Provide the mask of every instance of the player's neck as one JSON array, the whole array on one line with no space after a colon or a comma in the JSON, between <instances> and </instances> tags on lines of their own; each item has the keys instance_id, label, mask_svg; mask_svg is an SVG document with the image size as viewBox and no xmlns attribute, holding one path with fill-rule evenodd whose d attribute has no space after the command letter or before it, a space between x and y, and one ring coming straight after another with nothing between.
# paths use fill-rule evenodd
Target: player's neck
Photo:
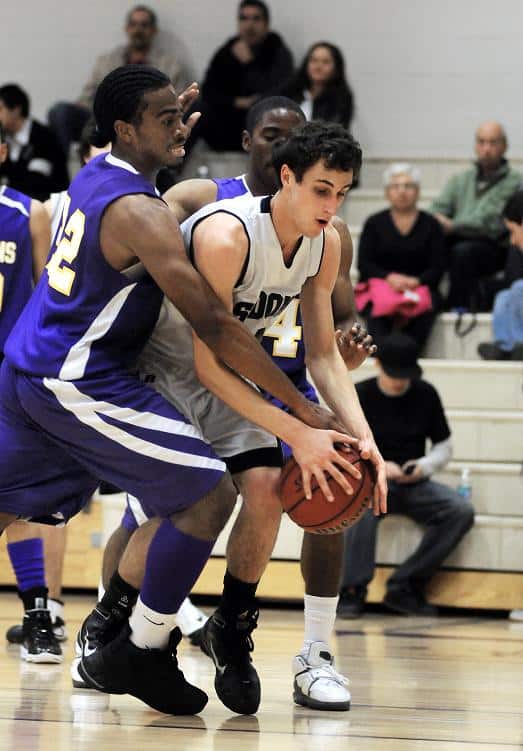
<instances>
[{"instance_id":1,"label":"player's neck","mask_svg":"<svg viewBox=\"0 0 523 751\"><path fill-rule=\"evenodd\" d=\"M278 191L271 201L271 216L274 228L280 244L284 258L286 258L295 252L297 244L300 240L302 236L295 224L292 214L289 210L286 200L281 191Z\"/></svg>"},{"instance_id":2,"label":"player's neck","mask_svg":"<svg viewBox=\"0 0 523 751\"><path fill-rule=\"evenodd\" d=\"M273 195L275 191L272 187L268 187L263 181L256 176L256 174L248 171L245 176L245 182L248 188L253 196L260 196Z\"/></svg>"},{"instance_id":3,"label":"player's neck","mask_svg":"<svg viewBox=\"0 0 523 751\"><path fill-rule=\"evenodd\" d=\"M114 145L111 151L114 157L128 163L144 177L150 181L154 186L159 168L156 164L152 164L148 159L142 159L134 153L128 152L120 146Z\"/></svg>"}]
</instances>

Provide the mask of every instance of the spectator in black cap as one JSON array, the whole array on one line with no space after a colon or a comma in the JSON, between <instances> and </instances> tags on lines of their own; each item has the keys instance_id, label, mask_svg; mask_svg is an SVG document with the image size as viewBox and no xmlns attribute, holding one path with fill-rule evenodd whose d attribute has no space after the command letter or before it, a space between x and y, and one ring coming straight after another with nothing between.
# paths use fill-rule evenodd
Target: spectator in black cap
<instances>
[{"instance_id":1,"label":"spectator in black cap","mask_svg":"<svg viewBox=\"0 0 523 751\"><path fill-rule=\"evenodd\" d=\"M414 340L402 333L394 333L382 341L377 357L378 376L358 383L356 387L361 404L378 446L385 459L389 486L388 512L406 515L427 528L418 548L397 568L388 581L384 604L395 612L425 615L437 614L437 610L425 600L424 591L426 584L474 523L474 507L449 487L431 479L432 474L443 469L452 456L451 434L438 393L432 385L421 379L422 372L417 360L417 348ZM347 531L344 576L339 608L339 617L356 618L363 612L367 588L374 575L376 538L378 519L369 511L354 527ZM427 454L425 450L427 437L432 445Z\"/></svg>"}]
</instances>

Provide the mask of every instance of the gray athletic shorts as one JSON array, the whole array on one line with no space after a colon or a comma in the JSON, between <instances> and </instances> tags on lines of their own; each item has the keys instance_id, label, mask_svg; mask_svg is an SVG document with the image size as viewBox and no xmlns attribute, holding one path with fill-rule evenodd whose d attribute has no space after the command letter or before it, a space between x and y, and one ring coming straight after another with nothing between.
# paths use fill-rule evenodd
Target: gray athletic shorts
<instances>
[{"instance_id":1,"label":"gray athletic shorts","mask_svg":"<svg viewBox=\"0 0 523 751\"><path fill-rule=\"evenodd\" d=\"M148 363L142 358L140 365L140 377L169 401L196 427L233 474L258 466L282 467L284 461L280 443L277 438L240 415L202 386L194 373L189 374L184 370L177 373L176 366L162 367L162 361Z\"/></svg>"}]
</instances>

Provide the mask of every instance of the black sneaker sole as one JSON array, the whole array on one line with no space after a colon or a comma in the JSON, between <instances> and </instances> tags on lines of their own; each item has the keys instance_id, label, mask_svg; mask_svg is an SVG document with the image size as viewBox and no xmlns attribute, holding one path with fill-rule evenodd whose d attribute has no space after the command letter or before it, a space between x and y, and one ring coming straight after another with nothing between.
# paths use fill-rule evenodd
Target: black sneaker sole
<instances>
[{"instance_id":1,"label":"black sneaker sole","mask_svg":"<svg viewBox=\"0 0 523 751\"><path fill-rule=\"evenodd\" d=\"M351 704L350 700L347 702L321 702L305 695L304 695L300 689L295 688L293 695L294 702L299 705L302 706L317 710L326 711L346 711L350 710Z\"/></svg>"},{"instance_id":2,"label":"black sneaker sole","mask_svg":"<svg viewBox=\"0 0 523 751\"><path fill-rule=\"evenodd\" d=\"M45 664L58 664L63 662L63 654L57 654L45 651L44 652L34 653L29 652L25 646L21 645L20 650L20 655L21 659L27 662Z\"/></svg>"}]
</instances>

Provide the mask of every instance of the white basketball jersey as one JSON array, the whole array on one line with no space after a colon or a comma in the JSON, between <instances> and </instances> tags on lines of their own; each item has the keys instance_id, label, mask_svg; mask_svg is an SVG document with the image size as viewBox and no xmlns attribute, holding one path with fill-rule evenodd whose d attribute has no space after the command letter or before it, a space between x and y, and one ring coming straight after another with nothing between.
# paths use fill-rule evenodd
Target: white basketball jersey
<instances>
[{"instance_id":1,"label":"white basketball jersey","mask_svg":"<svg viewBox=\"0 0 523 751\"><path fill-rule=\"evenodd\" d=\"M294 297L299 296L302 288L308 278L317 274L322 260L324 241L324 232L314 239L302 238L291 260L286 264L283 259L282 250L270 215L270 197L254 197L245 195L237 198L223 200L205 207L184 222L181 227L186 247L191 252L193 231L202 219L218 212L224 212L237 216L242 223L249 241L248 258L233 292L233 311L235 316L245 323L252 333L262 332L276 320Z\"/></svg>"},{"instance_id":2,"label":"white basketball jersey","mask_svg":"<svg viewBox=\"0 0 523 751\"><path fill-rule=\"evenodd\" d=\"M270 197L254 197L250 195L244 195L236 198L223 200L207 205L183 223L181 229L187 251L192 257L192 239L194 230L201 221L211 215L224 212L237 217L244 227L249 243L248 254L239 280L233 292L233 312L249 329L254 334L262 334L264 329L274 323L293 298L298 297L307 279L317 274L321 265L325 240L323 230L318 237L311 239L303 237L290 262L284 262L281 246L275 231L270 212ZM192 333L189 325L170 301L165 297L158 321L151 337L140 357L138 366L141 372L154 375L156 388L166 395L175 388L185 390L195 380L193 360Z\"/></svg>"}]
</instances>

